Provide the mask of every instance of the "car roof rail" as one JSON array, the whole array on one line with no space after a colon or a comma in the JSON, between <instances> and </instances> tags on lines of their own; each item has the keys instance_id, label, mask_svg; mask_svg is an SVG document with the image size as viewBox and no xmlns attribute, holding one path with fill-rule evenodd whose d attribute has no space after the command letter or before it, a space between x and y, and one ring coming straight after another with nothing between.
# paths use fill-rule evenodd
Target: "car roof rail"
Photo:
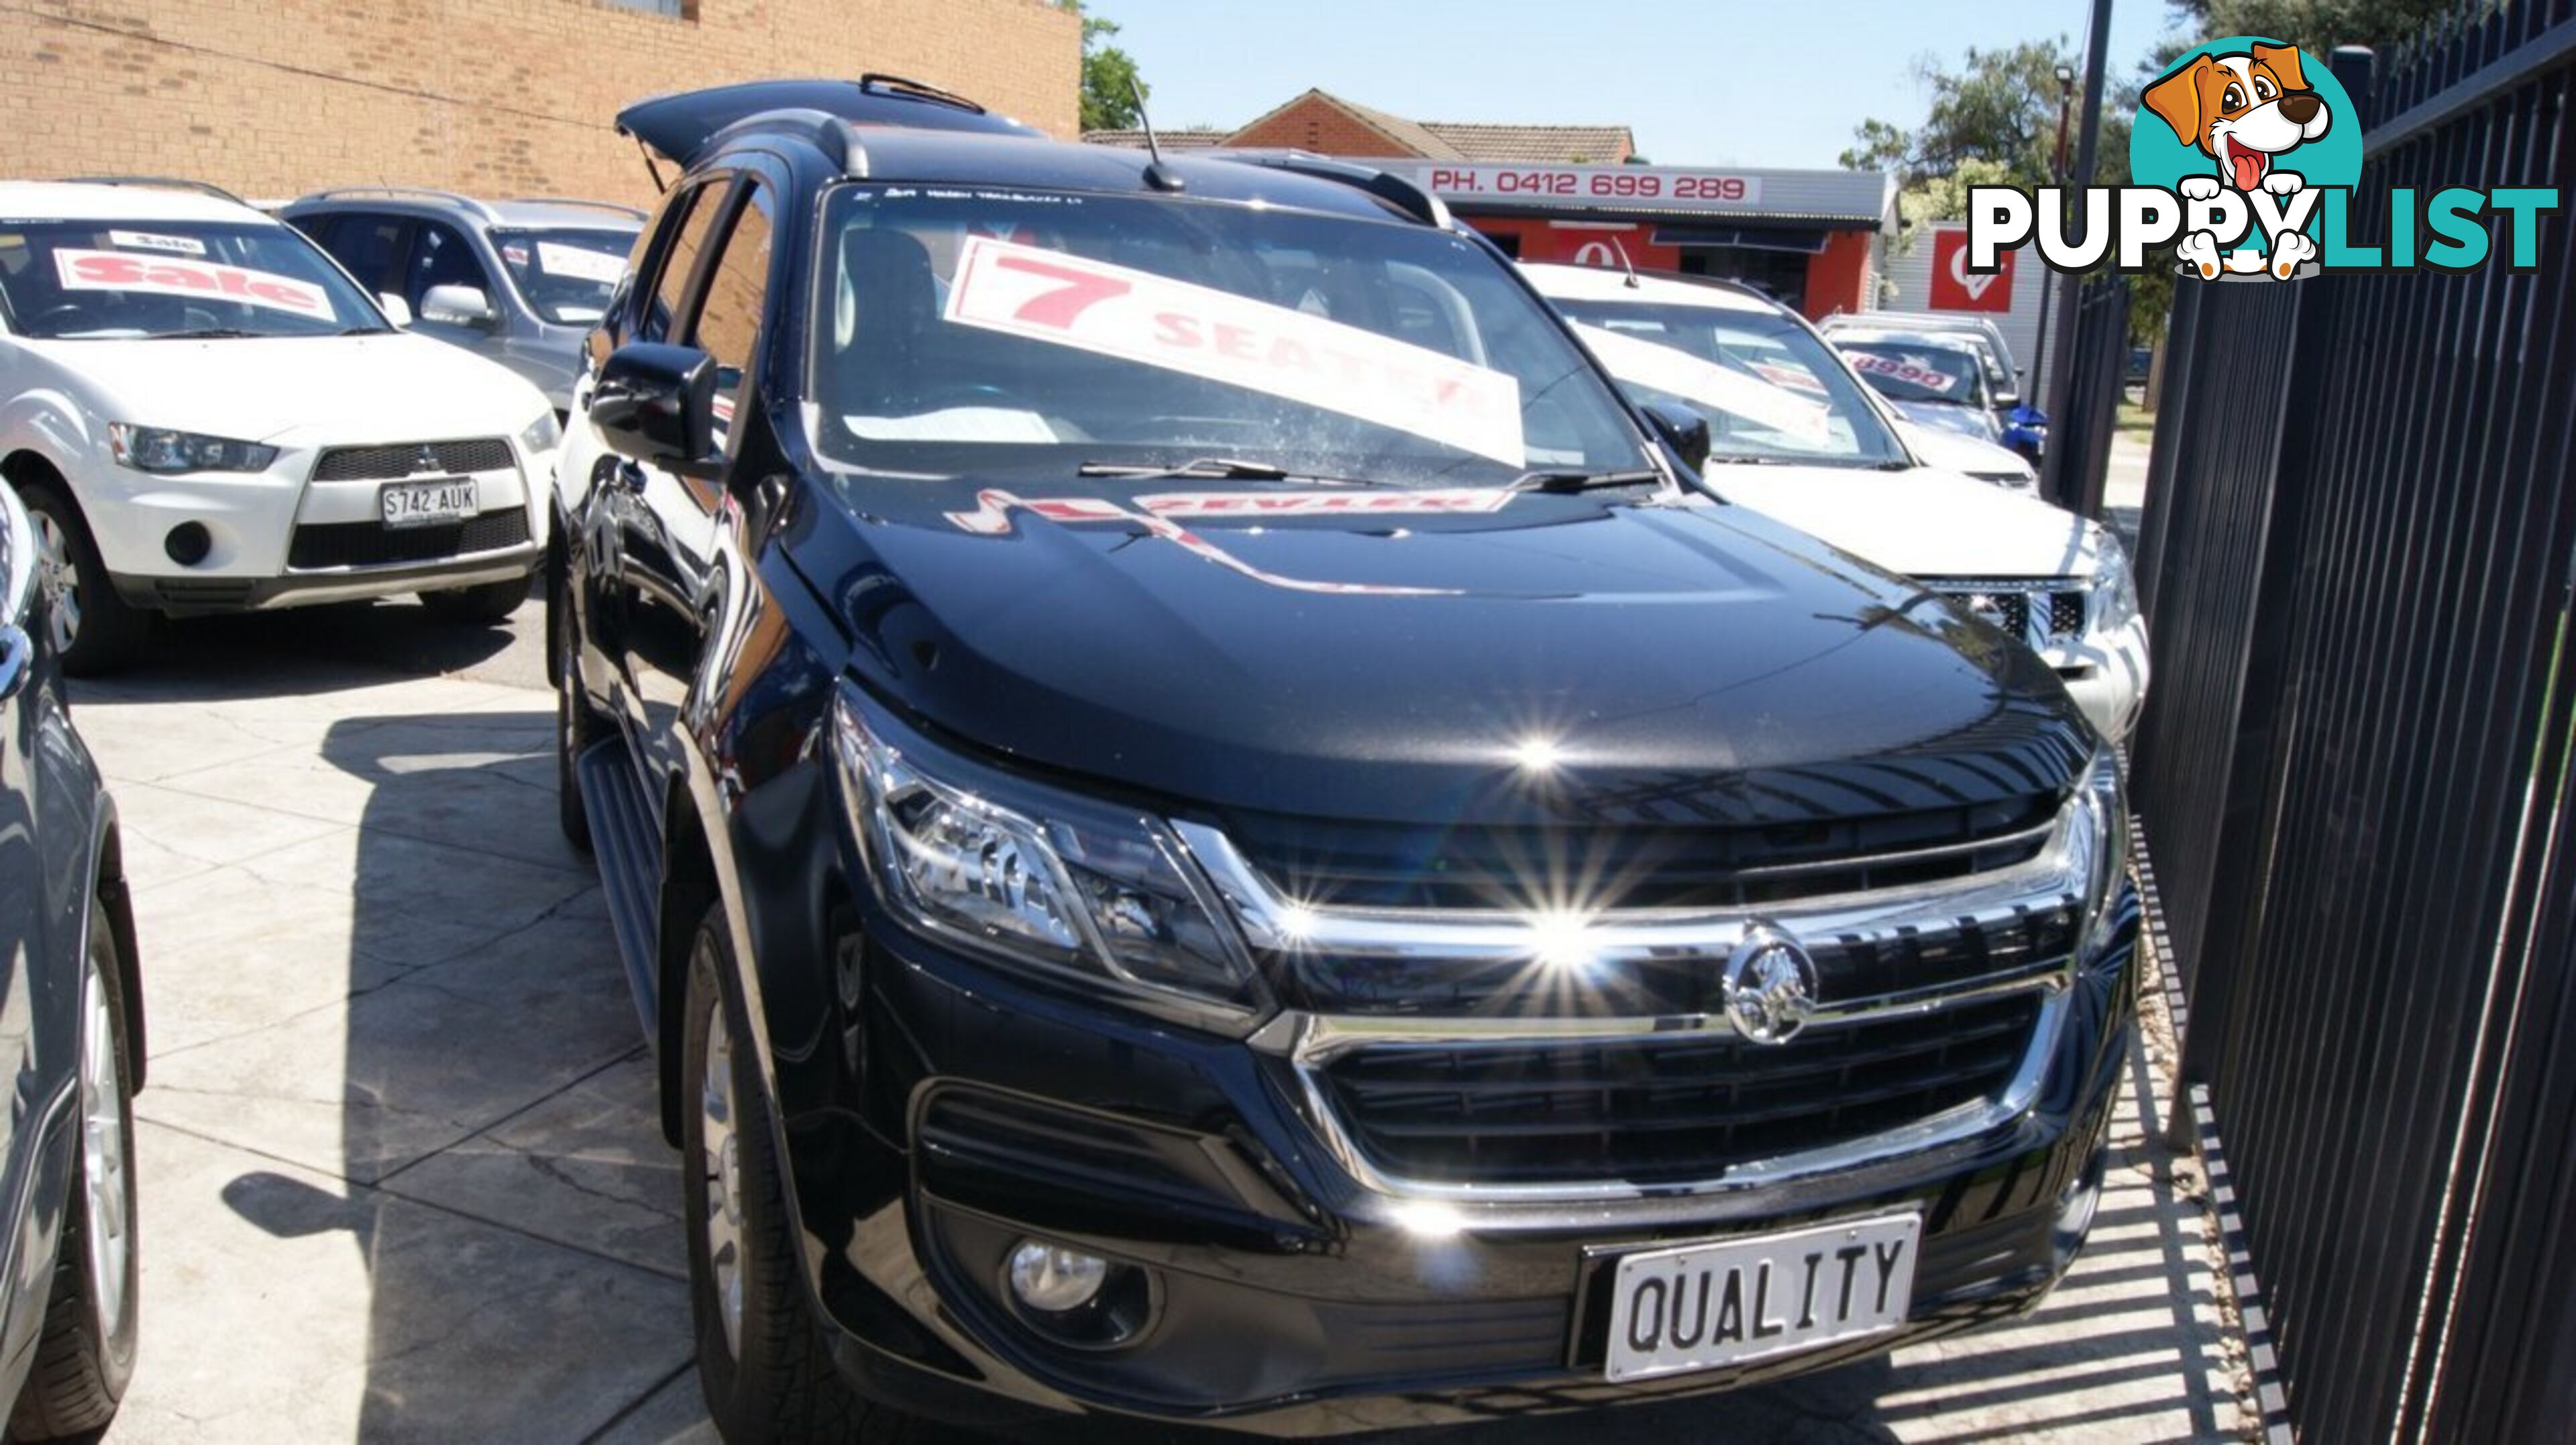
<instances>
[{"instance_id":1,"label":"car roof rail","mask_svg":"<svg viewBox=\"0 0 2576 1445\"><path fill-rule=\"evenodd\" d=\"M977 114L988 114L986 107L966 97L905 77L879 72L862 73L856 82L862 90L943 105Z\"/></svg>"},{"instance_id":2,"label":"car roof rail","mask_svg":"<svg viewBox=\"0 0 2576 1445\"><path fill-rule=\"evenodd\" d=\"M486 202L459 193L435 188L386 184L370 184L327 188L301 195L294 204L361 196L408 197L447 201L473 211L489 223L500 218Z\"/></svg>"},{"instance_id":3,"label":"car roof rail","mask_svg":"<svg viewBox=\"0 0 2576 1445\"><path fill-rule=\"evenodd\" d=\"M190 191L242 205L248 204L237 194L207 182L187 178L156 175L94 174L65 177L65 183L156 188Z\"/></svg>"},{"instance_id":4,"label":"car roof rail","mask_svg":"<svg viewBox=\"0 0 2576 1445\"><path fill-rule=\"evenodd\" d=\"M552 196L525 196L511 198L505 204L549 205L600 210L620 214L640 222L647 219L647 213L642 209L624 204L583 198Z\"/></svg>"},{"instance_id":5,"label":"car roof rail","mask_svg":"<svg viewBox=\"0 0 2576 1445\"><path fill-rule=\"evenodd\" d=\"M1435 194L1392 172L1297 149L1263 149L1213 148L1196 153L1201 156L1255 165L1347 185L1374 195L1426 225L1445 230L1454 224L1449 210Z\"/></svg>"}]
</instances>

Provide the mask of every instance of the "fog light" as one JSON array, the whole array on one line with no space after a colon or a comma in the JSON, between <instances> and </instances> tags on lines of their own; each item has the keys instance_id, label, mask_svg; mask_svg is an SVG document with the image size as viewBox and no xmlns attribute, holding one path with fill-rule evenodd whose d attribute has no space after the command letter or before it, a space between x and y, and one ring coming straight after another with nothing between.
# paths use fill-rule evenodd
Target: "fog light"
<instances>
[{"instance_id":1,"label":"fog light","mask_svg":"<svg viewBox=\"0 0 2576 1445\"><path fill-rule=\"evenodd\" d=\"M165 551L171 560L183 566L192 566L204 560L211 551L211 536L207 528L201 523L189 521L172 528L165 537Z\"/></svg>"},{"instance_id":2,"label":"fog light","mask_svg":"<svg viewBox=\"0 0 2576 1445\"><path fill-rule=\"evenodd\" d=\"M1020 1305L1050 1314L1061 1314L1082 1308L1098 1296L1109 1270L1106 1261L1092 1255L1031 1239L1022 1241L1013 1250L1008 1262L1009 1283Z\"/></svg>"}]
</instances>

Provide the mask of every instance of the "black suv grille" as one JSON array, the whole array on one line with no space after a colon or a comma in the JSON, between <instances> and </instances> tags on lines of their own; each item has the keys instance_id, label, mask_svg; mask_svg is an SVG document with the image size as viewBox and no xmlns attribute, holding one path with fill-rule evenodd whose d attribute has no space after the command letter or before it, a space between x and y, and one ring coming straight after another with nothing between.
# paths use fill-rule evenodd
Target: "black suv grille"
<instances>
[{"instance_id":1,"label":"black suv grille","mask_svg":"<svg viewBox=\"0 0 2576 1445\"><path fill-rule=\"evenodd\" d=\"M1313 905L1352 908L1521 908L1574 891L1601 910L1651 908L1726 909L1959 878L2023 862L2045 845L2042 826L2054 818L2060 800L2052 793L2033 793L1965 806L1733 827L1415 827L1327 822L1286 816L1239 814L1227 819L1226 833L1253 866L1284 892Z\"/></svg>"},{"instance_id":2,"label":"black suv grille","mask_svg":"<svg viewBox=\"0 0 2576 1445\"><path fill-rule=\"evenodd\" d=\"M512 506L470 518L460 524L391 529L374 522L298 525L292 537L288 564L291 571L426 563L527 544L530 537L525 508Z\"/></svg>"},{"instance_id":3,"label":"black suv grille","mask_svg":"<svg viewBox=\"0 0 2576 1445\"><path fill-rule=\"evenodd\" d=\"M1731 1036L1550 1043L1539 1041L1371 1045L1343 1054L1320 1069L1322 1089L1355 1143L1379 1169L1424 1183L1561 1184L1621 1181L1650 1186L1716 1178L1732 1166L1867 1138L1997 1094L2008 1085L2030 1044L2041 1003L2024 995L1879 1022L1812 1027L1783 1045L1760 1045Z\"/></svg>"},{"instance_id":4,"label":"black suv grille","mask_svg":"<svg viewBox=\"0 0 2576 1445\"><path fill-rule=\"evenodd\" d=\"M323 482L372 479L397 480L420 474L460 475L509 469L515 464L507 441L501 437L328 449L317 460L312 479ZM434 461L434 466L423 466L424 460Z\"/></svg>"}]
</instances>

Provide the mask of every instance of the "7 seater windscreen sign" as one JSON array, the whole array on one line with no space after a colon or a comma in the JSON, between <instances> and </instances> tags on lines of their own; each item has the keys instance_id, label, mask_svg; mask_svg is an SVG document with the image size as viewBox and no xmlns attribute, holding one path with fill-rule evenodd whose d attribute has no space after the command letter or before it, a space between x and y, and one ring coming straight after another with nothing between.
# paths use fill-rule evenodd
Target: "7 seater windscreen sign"
<instances>
[{"instance_id":1,"label":"7 seater windscreen sign","mask_svg":"<svg viewBox=\"0 0 2576 1445\"><path fill-rule=\"evenodd\" d=\"M1355 326L1221 290L1056 251L977 235L965 241L942 315L952 322L1119 358L1264 393L1410 433L1517 467L1526 464L1517 381L1513 376Z\"/></svg>"}]
</instances>

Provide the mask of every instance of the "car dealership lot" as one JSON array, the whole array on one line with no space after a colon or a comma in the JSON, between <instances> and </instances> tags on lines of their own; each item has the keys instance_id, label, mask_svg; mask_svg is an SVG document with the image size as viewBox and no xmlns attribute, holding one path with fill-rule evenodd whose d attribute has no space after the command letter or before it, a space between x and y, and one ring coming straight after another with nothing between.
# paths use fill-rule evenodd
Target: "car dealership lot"
<instances>
[{"instance_id":1,"label":"car dealership lot","mask_svg":"<svg viewBox=\"0 0 2576 1445\"><path fill-rule=\"evenodd\" d=\"M550 710L532 621L479 633L431 628L408 607L377 606L181 624L142 672L76 688L76 714L122 806L151 1006L153 1068L138 1107L144 1219L144 1355L116 1440L708 1438L689 1360L676 1163L654 1127L645 1058L590 866L555 834ZM2181 1439L2231 1433L2236 1419L2200 1245L2200 1214L2165 1183L2166 1160L2137 1149L2147 1073L2137 1065L2092 1250L2036 1317L1763 1391L1610 1415L1532 1420L1470 1435L1480 1443L1703 1433L1718 1419L1744 1440Z\"/></svg>"}]
</instances>

